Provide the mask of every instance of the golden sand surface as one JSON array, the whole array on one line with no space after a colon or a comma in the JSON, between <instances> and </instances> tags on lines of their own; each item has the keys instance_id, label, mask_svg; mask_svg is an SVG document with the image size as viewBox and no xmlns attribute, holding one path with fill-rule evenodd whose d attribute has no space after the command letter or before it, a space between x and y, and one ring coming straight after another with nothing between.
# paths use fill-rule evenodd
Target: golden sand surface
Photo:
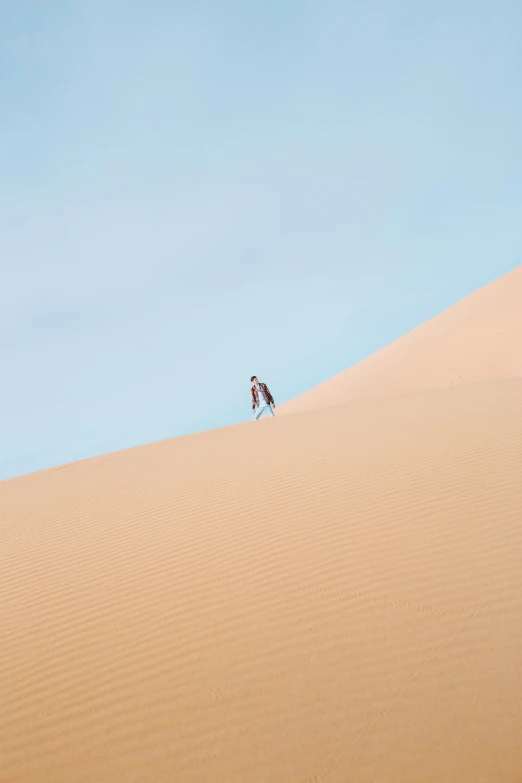
<instances>
[{"instance_id":1,"label":"golden sand surface","mask_svg":"<svg viewBox=\"0 0 522 783\"><path fill-rule=\"evenodd\" d=\"M522 385L521 377L522 267L361 364L287 405L276 418L210 431L87 460L0 483L0 783L471 783L521 783L522 775Z\"/></svg>"}]
</instances>

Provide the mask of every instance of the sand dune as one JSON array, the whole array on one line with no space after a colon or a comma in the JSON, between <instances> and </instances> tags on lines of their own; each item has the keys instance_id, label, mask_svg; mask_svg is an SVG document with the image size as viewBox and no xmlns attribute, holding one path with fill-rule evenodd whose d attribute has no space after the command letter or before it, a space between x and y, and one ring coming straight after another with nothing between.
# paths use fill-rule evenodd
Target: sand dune
<instances>
[{"instance_id":1,"label":"sand dune","mask_svg":"<svg viewBox=\"0 0 522 783\"><path fill-rule=\"evenodd\" d=\"M228 783L518 783L522 778L522 602L520 556L522 549L522 379L490 376L490 380L340 406L327 405L294 415L212 431L110 455L0 483L0 617L0 782L5 783L196 783L224 781Z\"/></svg>"},{"instance_id":2,"label":"sand dune","mask_svg":"<svg viewBox=\"0 0 522 783\"><path fill-rule=\"evenodd\" d=\"M481 382L496 378L522 377L522 265L511 272L465 298L442 313L369 357L279 408L280 415L326 406L351 404L368 399L408 393L421 390Z\"/></svg>"}]
</instances>

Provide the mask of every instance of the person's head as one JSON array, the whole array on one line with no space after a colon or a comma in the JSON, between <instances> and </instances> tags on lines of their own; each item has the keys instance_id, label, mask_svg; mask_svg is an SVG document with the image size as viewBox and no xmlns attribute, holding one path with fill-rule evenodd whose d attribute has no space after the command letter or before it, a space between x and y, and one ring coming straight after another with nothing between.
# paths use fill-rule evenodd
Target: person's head
<instances>
[{"instance_id":1,"label":"person's head","mask_svg":"<svg viewBox=\"0 0 522 783\"><path fill-rule=\"evenodd\" d=\"M256 376L255 375L251 377L251 383L258 385L258 380Z\"/></svg>"}]
</instances>

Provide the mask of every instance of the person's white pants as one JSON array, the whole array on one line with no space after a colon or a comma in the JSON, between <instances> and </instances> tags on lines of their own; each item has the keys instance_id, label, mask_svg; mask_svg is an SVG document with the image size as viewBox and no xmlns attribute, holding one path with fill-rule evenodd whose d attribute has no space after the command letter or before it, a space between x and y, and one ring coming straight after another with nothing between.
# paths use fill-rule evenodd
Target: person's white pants
<instances>
[{"instance_id":1,"label":"person's white pants","mask_svg":"<svg viewBox=\"0 0 522 783\"><path fill-rule=\"evenodd\" d=\"M275 414L271 405L267 405L263 406L254 408L254 415L253 420L258 420L264 413L268 413L271 417L275 417Z\"/></svg>"}]
</instances>

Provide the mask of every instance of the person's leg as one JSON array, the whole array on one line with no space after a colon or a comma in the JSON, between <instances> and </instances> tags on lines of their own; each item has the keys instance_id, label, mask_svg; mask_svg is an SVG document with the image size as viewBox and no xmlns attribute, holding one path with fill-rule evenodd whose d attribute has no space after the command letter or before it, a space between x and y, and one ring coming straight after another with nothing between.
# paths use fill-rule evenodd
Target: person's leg
<instances>
[{"instance_id":1,"label":"person's leg","mask_svg":"<svg viewBox=\"0 0 522 783\"><path fill-rule=\"evenodd\" d=\"M263 406L259 408L256 408L254 415L254 420L258 420L263 414L268 413L271 417L275 417L275 413L274 412L271 405L267 406Z\"/></svg>"}]
</instances>

